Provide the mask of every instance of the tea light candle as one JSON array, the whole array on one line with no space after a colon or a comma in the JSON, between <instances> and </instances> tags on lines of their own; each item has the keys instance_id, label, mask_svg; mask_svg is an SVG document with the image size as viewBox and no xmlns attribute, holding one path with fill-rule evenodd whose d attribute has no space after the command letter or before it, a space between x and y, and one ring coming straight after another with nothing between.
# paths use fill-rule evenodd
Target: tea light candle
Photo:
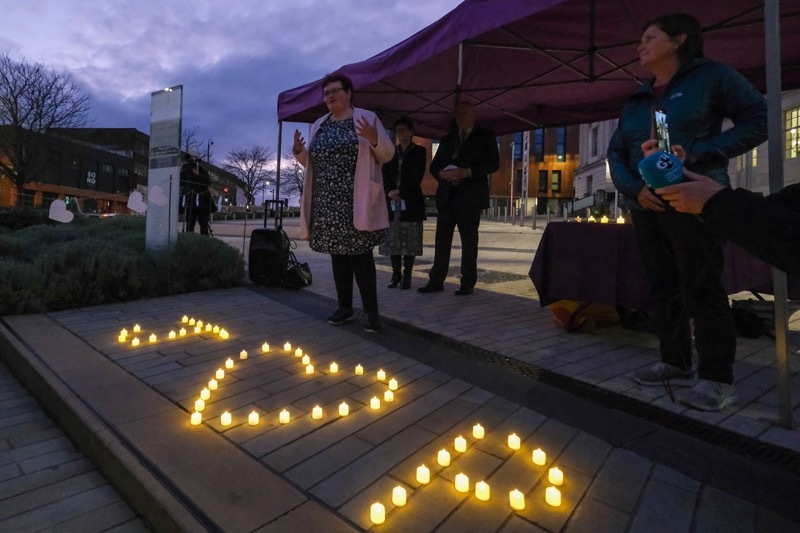
<instances>
[{"instance_id":1,"label":"tea light candle","mask_svg":"<svg viewBox=\"0 0 800 533\"><path fill-rule=\"evenodd\" d=\"M197 323L196 322L194 318L190 318L188 322L188 325L193 326Z\"/></svg>"},{"instance_id":2,"label":"tea light candle","mask_svg":"<svg viewBox=\"0 0 800 533\"><path fill-rule=\"evenodd\" d=\"M219 334L221 329L218 325L214 325L212 329L212 332L215 334Z\"/></svg>"},{"instance_id":3,"label":"tea light candle","mask_svg":"<svg viewBox=\"0 0 800 533\"><path fill-rule=\"evenodd\" d=\"M296 348L294 353L295 357L302 357L303 355L303 351L300 347Z\"/></svg>"},{"instance_id":4,"label":"tea light candle","mask_svg":"<svg viewBox=\"0 0 800 533\"><path fill-rule=\"evenodd\" d=\"M133 328L133 332L136 333L137 333L141 332L141 328L139 324L135 324Z\"/></svg>"},{"instance_id":5,"label":"tea light candle","mask_svg":"<svg viewBox=\"0 0 800 533\"><path fill-rule=\"evenodd\" d=\"M139 346L140 342L138 338L139 337L134 337L131 343L133 347L135 347Z\"/></svg>"},{"instance_id":6,"label":"tea light candle","mask_svg":"<svg viewBox=\"0 0 800 533\"><path fill-rule=\"evenodd\" d=\"M385 381L386 379L386 374L384 370L380 369L379 370L376 375L378 381Z\"/></svg>"},{"instance_id":7,"label":"tea light candle","mask_svg":"<svg viewBox=\"0 0 800 533\"><path fill-rule=\"evenodd\" d=\"M151 343L155 343L157 340L157 336L153 333L151 333L149 337L149 342Z\"/></svg>"},{"instance_id":8,"label":"tea light candle","mask_svg":"<svg viewBox=\"0 0 800 533\"><path fill-rule=\"evenodd\" d=\"M225 340L229 338L229 333L224 329L220 329L219 333L220 339L221 337L224 341Z\"/></svg>"},{"instance_id":9,"label":"tea light candle","mask_svg":"<svg viewBox=\"0 0 800 533\"><path fill-rule=\"evenodd\" d=\"M318 420L323 418L323 411L321 407L318 405L312 408L312 419Z\"/></svg>"},{"instance_id":10,"label":"tea light candle","mask_svg":"<svg viewBox=\"0 0 800 533\"><path fill-rule=\"evenodd\" d=\"M202 421L202 414L199 412L195 412L191 414L191 416L190 420L192 425L199 425Z\"/></svg>"},{"instance_id":11,"label":"tea light candle","mask_svg":"<svg viewBox=\"0 0 800 533\"><path fill-rule=\"evenodd\" d=\"M186 329L182 327L179 331L178 334L181 338L182 337L186 336L187 332L187 330Z\"/></svg>"},{"instance_id":12,"label":"tea light candle","mask_svg":"<svg viewBox=\"0 0 800 533\"><path fill-rule=\"evenodd\" d=\"M332 374L338 373L339 369L338 365L336 362L332 362L330 365L329 370Z\"/></svg>"},{"instance_id":13,"label":"tea light candle","mask_svg":"<svg viewBox=\"0 0 800 533\"><path fill-rule=\"evenodd\" d=\"M616 220L617 223L620 224L624 224L625 222L625 218L623 216L619 216Z\"/></svg>"},{"instance_id":14,"label":"tea light candle","mask_svg":"<svg viewBox=\"0 0 800 533\"><path fill-rule=\"evenodd\" d=\"M478 500L484 501L488 501L490 498L490 488L488 484L483 481L480 481L475 484L475 495Z\"/></svg>"},{"instance_id":15,"label":"tea light candle","mask_svg":"<svg viewBox=\"0 0 800 533\"><path fill-rule=\"evenodd\" d=\"M263 353L268 353L269 351L269 344L265 342L264 344L263 342L261 349Z\"/></svg>"},{"instance_id":16,"label":"tea light candle","mask_svg":"<svg viewBox=\"0 0 800 533\"><path fill-rule=\"evenodd\" d=\"M384 402L389 403L393 402L394 400L394 393L390 390L388 390L384 392Z\"/></svg>"},{"instance_id":17,"label":"tea light candle","mask_svg":"<svg viewBox=\"0 0 800 533\"><path fill-rule=\"evenodd\" d=\"M203 388L200 393L200 397L202 400L206 400L210 399L210 390L207 388Z\"/></svg>"},{"instance_id":18,"label":"tea light candle","mask_svg":"<svg viewBox=\"0 0 800 533\"><path fill-rule=\"evenodd\" d=\"M120 332L120 336L124 336L123 337L127 336L128 332L124 327Z\"/></svg>"},{"instance_id":19,"label":"tea light candle","mask_svg":"<svg viewBox=\"0 0 800 533\"><path fill-rule=\"evenodd\" d=\"M508 436L508 447L512 449L513 450L519 450L520 448L520 440L519 435L518 437L516 433L512 433L512 434Z\"/></svg>"},{"instance_id":20,"label":"tea light candle","mask_svg":"<svg viewBox=\"0 0 800 533\"><path fill-rule=\"evenodd\" d=\"M460 436L456 437L454 443L454 447L456 451L461 453L465 452L467 448L467 444L466 439L459 435Z\"/></svg>"},{"instance_id":21,"label":"tea light candle","mask_svg":"<svg viewBox=\"0 0 800 533\"><path fill-rule=\"evenodd\" d=\"M524 510L525 506L525 499L523 494L519 490L515 489L509 492L509 502L512 509L517 510Z\"/></svg>"},{"instance_id":22,"label":"tea light candle","mask_svg":"<svg viewBox=\"0 0 800 533\"><path fill-rule=\"evenodd\" d=\"M288 353L289 352L291 352L292 347L291 345L287 340L284 345L284 351Z\"/></svg>"},{"instance_id":23,"label":"tea light candle","mask_svg":"<svg viewBox=\"0 0 800 533\"><path fill-rule=\"evenodd\" d=\"M213 328L213 325L209 323L205 325L205 331L208 332L212 332Z\"/></svg>"},{"instance_id":24,"label":"tea light candle","mask_svg":"<svg viewBox=\"0 0 800 533\"><path fill-rule=\"evenodd\" d=\"M364 369L362 365L361 364L357 364L355 368L355 375L363 375L364 373Z\"/></svg>"},{"instance_id":25,"label":"tea light candle","mask_svg":"<svg viewBox=\"0 0 800 533\"><path fill-rule=\"evenodd\" d=\"M120 334L118 337L118 341L121 343L125 343L127 339L126 340L126 335L124 335Z\"/></svg>"},{"instance_id":26,"label":"tea light candle","mask_svg":"<svg viewBox=\"0 0 800 533\"><path fill-rule=\"evenodd\" d=\"M590 215L587 220L587 222L593 223L597 221L593 215Z\"/></svg>"},{"instance_id":27,"label":"tea light candle","mask_svg":"<svg viewBox=\"0 0 800 533\"><path fill-rule=\"evenodd\" d=\"M205 402L203 399L199 399L195 401L195 411L199 412L204 410L205 406Z\"/></svg>"},{"instance_id":28,"label":"tea light candle","mask_svg":"<svg viewBox=\"0 0 800 533\"><path fill-rule=\"evenodd\" d=\"M455 476L455 482L454 482L456 490L463 493L469 492L469 477L462 473L460 473Z\"/></svg>"},{"instance_id":29,"label":"tea light candle","mask_svg":"<svg viewBox=\"0 0 800 533\"><path fill-rule=\"evenodd\" d=\"M202 331L202 327L200 325L196 325L194 328L194 333L201 333Z\"/></svg>"},{"instance_id":30,"label":"tea light candle","mask_svg":"<svg viewBox=\"0 0 800 533\"><path fill-rule=\"evenodd\" d=\"M485 438L485 431L484 427L480 424L478 423L473 426L473 437L477 439L481 439Z\"/></svg>"},{"instance_id":31,"label":"tea light candle","mask_svg":"<svg viewBox=\"0 0 800 533\"><path fill-rule=\"evenodd\" d=\"M577 216L575 219L576 222L581 222L582 220L580 216Z\"/></svg>"},{"instance_id":32,"label":"tea light candle","mask_svg":"<svg viewBox=\"0 0 800 533\"><path fill-rule=\"evenodd\" d=\"M176 338L177 335L175 331L174 330L170 330L168 334L168 338L171 340Z\"/></svg>"},{"instance_id":33,"label":"tea light candle","mask_svg":"<svg viewBox=\"0 0 800 533\"><path fill-rule=\"evenodd\" d=\"M218 383L216 379L211 379L208 383L208 389L211 390L217 390L218 386Z\"/></svg>"},{"instance_id":34,"label":"tea light candle","mask_svg":"<svg viewBox=\"0 0 800 533\"><path fill-rule=\"evenodd\" d=\"M555 487L546 487L545 498L546 503L550 505L555 507L560 506L561 502L561 494L559 490Z\"/></svg>"},{"instance_id":35,"label":"tea light candle","mask_svg":"<svg viewBox=\"0 0 800 533\"><path fill-rule=\"evenodd\" d=\"M301 360L301 364L306 365L310 364L310 358L308 355L304 355Z\"/></svg>"},{"instance_id":36,"label":"tea light candle","mask_svg":"<svg viewBox=\"0 0 800 533\"><path fill-rule=\"evenodd\" d=\"M314 366L310 364L308 364L305 368L305 373L308 375L310 375L314 373Z\"/></svg>"},{"instance_id":37,"label":"tea light candle","mask_svg":"<svg viewBox=\"0 0 800 533\"><path fill-rule=\"evenodd\" d=\"M232 422L232 415L227 411L225 411L221 416L221 425L226 426L230 425Z\"/></svg>"},{"instance_id":38,"label":"tea light candle","mask_svg":"<svg viewBox=\"0 0 800 533\"><path fill-rule=\"evenodd\" d=\"M380 503L376 502L371 505L370 510L370 520L375 524L381 524L385 522L385 510L384 506Z\"/></svg>"},{"instance_id":39,"label":"tea light candle","mask_svg":"<svg viewBox=\"0 0 800 533\"><path fill-rule=\"evenodd\" d=\"M370 408L374 410L376 410L380 408L380 400L376 397L372 397L370 401Z\"/></svg>"},{"instance_id":40,"label":"tea light candle","mask_svg":"<svg viewBox=\"0 0 800 533\"><path fill-rule=\"evenodd\" d=\"M181 323L188 323L189 319L189 317L185 315L184 315L181 320Z\"/></svg>"},{"instance_id":41,"label":"tea light candle","mask_svg":"<svg viewBox=\"0 0 800 533\"><path fill-rule=\"evenodd\" d=\"M393 488L392 495L392 503L396 506L400 507L406 505L407 501L407 493L405 488L401 486L397 486Z\"/></svg>"},{"instance_id":42,"label":"tea light candle","mask_svg":"<svg viewBox=\"0 0 800 533\"><path fill-rule=\"evenodd\" d=\"M256 411L252 411L248 416L248 424L251 425L258 425L259 423L260 417L259 415Z\"/></svg>"},{"instance_id":43,"label":"tea light candle","mask_svg":"<svg viewBox=\"0 0 800 533\"><path fill-rule=\"evenodd\" d=\"M437 457L437 463L442 466L449 466L450 462L450 453L446 450L443 449L438 452Z\"/></svg>"},{"instance_id":44,"label":"tea light candle","mask_svg":"<svg viewBox=\"0 0 800 533\"><path fill-rule=\"evenodd\" d=\"M221 368L220 368L216 371L215 376L215 378L218 380L224 379L225 373L225 371Z\"/></svg>"},{"instance_id":45,"label":"tea light candle","mask_svg":"<svg viewBox=\"0 0 800 533\"><path fill-rule=\"evenodd\" d=\"M424 464L417 467L416 474L416 480L421 484L428 484L430 481L430 471Z\"/></svg>"},{"instance_id":46,"label":"tea light candle","mask_svg":"<svg viewBox=\"0 0 800 533\"><path fill-rule=\"evenodd\" d=\"M290 419L290 413L285 409L283 409L279 414L279 423L284 424L289 423Z\"/></svg>"},{"instance_id":47,"label":"tea light candle","mask_svg":"<svg viewBox=\"0 0 800 533\"><path fill-rule=\"evenodd\" d=\"M398 383L396 379L393 378L389 380L388 387L390 390L395 391L398 389Z\"/></svg>"},{"instance_id":48,"label":"tea light candle","mask_svg":"<svg viewBox=\"0 0 800 533\"><path fill-rule=\"evenodd\" d=\"M246 360L248 357L248 353L246 350L242 350L239 355L241 360Z\"/></svg>"},{"instance_id":49,"label":"tea light candle","mask_svg":"<svg viewBox=\"0 0 800 533\"><path fill-rule=\"evenodd\" d=\"M230 358L228 358L225 362L225 368L230 369L232 369L234 366L234 361Z\"/></svg>"},{"instance_id":50,"label":"tea light candle","mask_svg":"<svg viewBox=\"0 0 800 533\"><path fill-rule=\"evenodd\" d=\"M558 486L562 485L564 480L563 476L563 472L557 467L549 468L548 477L548 481L553 485L558 485Z\"/></svg>"},{"instance_id":51,"label":"tea light candle","mask_svg":"<svg viewBox=\"0 0 800 533\"><path fill-rule=\"evenodd\" d=\"M348 416L349 414L349 406L346 402L342 402L339 406L338 410L340 416Z\"/></svg>"},{"instance_id":52,"label":"tea light candle","mask_svg":"<svg viewBox=\"0 0 800 533\"><path fill-rule=\"evenodd\" d=\"M196 323L196 326L200 328L202 331L202 329L204 326L204 322L202 320L198 320Z\"/></svg>"},{"instance_id":53,"label":"tea light candle","mask_svg":"<svg viewBox=\"0 0 800 533\"><path fill-rule=\"evenodd\" d=\"M603 217L602 215L600 222L603 224L607 224L609 221L608 217L604 215Z\"/></svg>"},{"instance_id":54,"label":"tea light candle","mask_svg":"<svg viewBox=\"0 0 800 533\"><path fill-rule=\"evenodd\" d=\"M532 454L532 459L533 463L539 466L544 466L546 462L546 453L540 449L535 449Z\"/></svg>"}]
</instances>

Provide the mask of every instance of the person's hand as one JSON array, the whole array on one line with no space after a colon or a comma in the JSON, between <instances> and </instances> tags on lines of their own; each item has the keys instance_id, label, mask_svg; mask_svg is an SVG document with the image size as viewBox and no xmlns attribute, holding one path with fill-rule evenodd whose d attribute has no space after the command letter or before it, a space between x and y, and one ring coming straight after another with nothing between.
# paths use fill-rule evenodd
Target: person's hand
<instances>
[{"instance_id":1,"label":"person's hand","mask_svg":"<svg viewBox=\"0 0 800 533\"><path fill-rule=\"evenodd\" d=\"M391 201L399 201L401 198L399 189L396 189L389 191L387 195Z\"/></svg>"},{"instance_id":2,"label":"person's hand","mask_svg":"<svg viewBox=\"0 0 800 533\"><path fill-rule=\"evenodd\" d=\"M654 194L650 190L647 186L643 186L637 194L636 199L640 205L646 209L653 211L661 212L665 211L665 207L662 201Z\"/></svg>"},{"instance_id":3,"label":"person's hand","mask_svg":"<svg viewBox=\"0 0 800 533\"><path fill-rule=\"evenodd\" d=\"M469 168L454 168L456 169L443 170L440 172L439 177L444 180L455 184L470 176L470 172Z\"/></svg>"},{"instance_id":4,"label":"person's hand","mask_svg":"<svg viewBox=\"0 0 800 533\"><path fill-rule=\"evenodd\" d=\"M683 168L683 175L689 180L678 184L662 187L655 191L677 211L684 213L700 214L707 201L715 194L726 187L707 176L701 175Z\"/></svg>"},{"instance_id":5,"label":"person's hand","mask_svg":"<svg viewBox=\"0 0 800 533\"><path fill-rule=\"evenodd\" d=\"M356 133L369 142L371 146L376 146L378 141L377 118L371 124L363 115L358 121L358 122L355 126Z\"/></svg>"},{"instance_id":6,"label":"person's hand","mask_svg":"<svg viewBox=\"0 0 800 533\"><path fill-rule=\"evenodd\" d=\"M300 133L299 130L295 130L294 135L294 139L292 151L296 155L300 154L305 148L305 143L304 139Z\"/></svg>"}]
</instances>

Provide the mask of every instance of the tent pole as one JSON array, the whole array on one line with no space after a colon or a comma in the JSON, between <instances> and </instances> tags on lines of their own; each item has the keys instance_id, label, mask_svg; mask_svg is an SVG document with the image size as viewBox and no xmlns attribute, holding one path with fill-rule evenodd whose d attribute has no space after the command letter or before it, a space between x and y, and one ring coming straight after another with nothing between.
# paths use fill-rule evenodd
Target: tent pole
<instances>
[{"instance_id":1,"label":"tent pole","mask_svg":"<svg viewBox=\"0 0 800 533\"><path fill-rule=\"evenodd\" d=\"M768 160L770 193L777 193L784 185L783 152L784 148L782 118L780 34L780 9L778 0L765 0L765 19L764 24L765 40L768 117ZM776 363L778 374L778 416L777 425L787 429L793 428L787 336L788 328L787 282L785 273L777 269L773 269L774 318L776 345Z\"/></svg>"},{"instance_id":2,"label":"tent pole","mask_svg":"<svg viewBox=\"0 0 800 533\"><path fill-rule=\"evenodd\" d=\"M280 176L281 166L282 144L282 122L280 119L278 122L278 134L277 157L276 182L275 189L276 193L276 197L280 198Z\"/></svg>"}]
</instances>

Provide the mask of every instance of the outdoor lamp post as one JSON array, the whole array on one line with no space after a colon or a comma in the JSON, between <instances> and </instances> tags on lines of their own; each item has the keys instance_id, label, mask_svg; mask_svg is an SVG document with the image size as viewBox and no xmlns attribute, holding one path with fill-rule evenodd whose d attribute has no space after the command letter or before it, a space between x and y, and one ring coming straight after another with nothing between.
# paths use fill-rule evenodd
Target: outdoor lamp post
<instances>
[{"instance_id":1,"label":"outdoor lamp post","mask_svg":"<svg viewBox=\"0 0 800 533\"><path fill-rule=\"evenodd\" d=\"M207 142L206 159L207 163L210 163L210 147L214 145L214 143L213 139L209 138Z\"/></svg>"}]
</instances>

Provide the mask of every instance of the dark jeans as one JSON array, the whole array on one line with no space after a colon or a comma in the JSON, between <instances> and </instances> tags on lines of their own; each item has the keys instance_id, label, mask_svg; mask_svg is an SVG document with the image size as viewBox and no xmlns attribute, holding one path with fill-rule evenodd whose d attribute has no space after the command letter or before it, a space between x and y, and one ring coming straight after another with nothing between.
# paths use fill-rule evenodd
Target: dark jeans
<instances>
[{"instance_id":1,"label":"dark jeans","mask_svg":"<svg viewBox=\"0 0 800 533\"><path fill-rule=\"evenodd\" d=\"M689 319L693 317L695 344L698 354L698 376L703 379L732 384L736 344L734 324L727 295L722 281L723 261L720 238L696 217L671 210L663 213L648 211L633 211L632 216L637 244L647 274L654 306L656 326L660 342L662 361L684 369L691 368L692 352Z\"/></svg>"},{"instance_id":2,"label":"dark jeans","mask_svg":"<svg viewBox=\"0 0 800 533\"><path fill-rule=\"evenodd\" d=\"M332 268L336 289L339 308L353 308L353 279L355 278L359 288L364 311L368 313L378 311L376 269L372 250L357 255L341 254L331 254Z\"/></svg>"},{"instance_id":3,"label":"dark jeans","mask_svg":"<svg viewBox=\"0 0 800 533\"><path fill-rule=\"evenodd\" d=\"M452 243L455 228L457 227L460 235L462 246L461 273L461 286L467 288L473 288L477 281L477 267L479 227L481 208L475 207L455 206L457 207L438 208L435 238L435 248L434 263L429 273L430 282L436 284L443 284L448 272L450 260Z\"/></svg>"}]
</instances>

